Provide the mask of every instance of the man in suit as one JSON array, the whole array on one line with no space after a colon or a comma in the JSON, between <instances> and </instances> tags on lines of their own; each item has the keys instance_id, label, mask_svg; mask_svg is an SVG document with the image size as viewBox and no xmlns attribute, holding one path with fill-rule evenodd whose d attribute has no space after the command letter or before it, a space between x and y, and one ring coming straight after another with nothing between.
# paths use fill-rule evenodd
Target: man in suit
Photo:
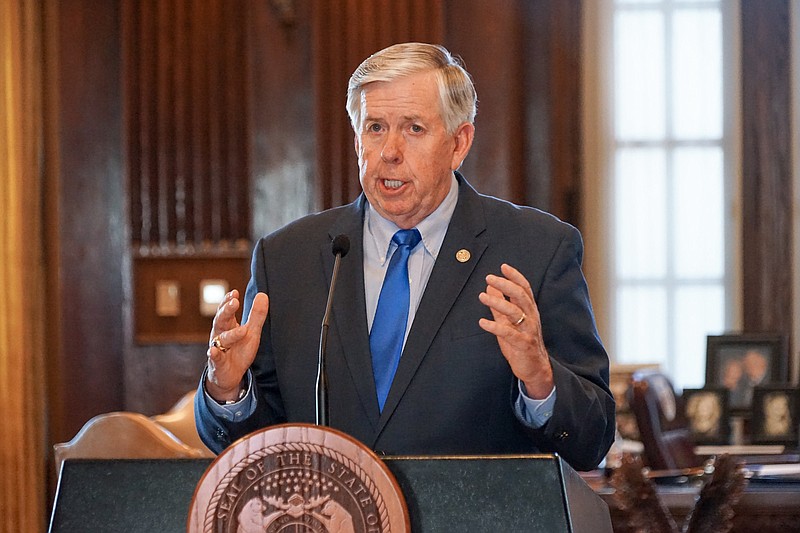
<instances>
[{"instance_id":1,"label":"man in suit","mask_svg":"<svg viewBox=\"0 0 800 533\"><path fill-rule=\"evenodd\" d=\"M615 435L614 403L608 387L608 358L598 337L581 265L583 243L577 230L548 214L478 194L457 170L471 148L477 99L471 78L443 47L408 42L385 49L367 58L350 77L347 106L354 132L363 194L352 204L304 217L259 240L253 255L251 279L245 294L242 326L235 319L240 294L233 289L221 303L212 327L207 367L196 396L197 427L206 445L218 452L238 437L272 424L315 421L318 340L334 259L330 246L335 235L347 235L352 246L341 262L327 344L330 426L346 432L377 451L388 454L476 454L557 452L577 469L593 469L605 455ZM395 355L383 356L387 309L404 308ZM393 257L404 248L404 297L386 297ZM393 240L394 234L417 235L408 244Z\"/></svg>"}]
</instances>

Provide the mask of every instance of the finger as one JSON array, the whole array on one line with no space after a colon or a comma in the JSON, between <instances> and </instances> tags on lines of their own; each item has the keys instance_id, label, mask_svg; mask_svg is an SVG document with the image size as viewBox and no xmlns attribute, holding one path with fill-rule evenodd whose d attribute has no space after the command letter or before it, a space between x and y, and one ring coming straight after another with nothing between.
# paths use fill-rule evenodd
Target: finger
<instances>
[{"instance_id":1,"label":"finger","mask_svg":"<svg viewBox=\"0 0 800 533\"><path fill-rule=\"evenodd\" d=\"M508 302L498 290L492 287L487 287L486 292L479 295L479 299L489 308L494 320L483 319L479 320L479 326L486 331L495 335L499 338L510 338L510 336L517 337L521 330L514 324L518 319L522 312L514 303Z\"/></svg>"},{"instance_id":2,"label":"finger","mask_svg":"<svg viewBox=\"0 0 800 533\"><path fill-rule=\"evenodd\" d=\"M206 355L214 361L218 363L222 361L228 355L227 352L237 343L247 336L247 328L244 326L238 326L234 328L223 332L213 337ZM224 350L212 344L214 339L218 339L220 344L224 349Z\"/></svg>"},{"instance_id":3,"label":"finger","mask_svg":"<svg viewBox=\"0 0 800 533\"><path fill-rule=\"evenodd\" d=\"M259 335L267 316L269 308L269 297L264 293L259 292L255 297L247 320L246 326L249 330L258 332Z\"/></svg>"},{"instance_id":4,"label":"finger","mask_svg":"<svg viewBox=\"0 0 800 533\"><path fill-rule=\"evenodd\" d=\"M501 271L505 277L523 288L527 292L532 294L530 284L523 274L511 265L505 263L501 265Z\"/></svg>"},{"instance_id":5,"label":"finger","mask_svg":"<svg viewBox=\"0 0 800 533\"><path fill-rule=\"evenodd\" d=\"M239 325L236 319L236 313L239 308L240 304L238 297L238 291L231 291L223 300L223 302L219 305L212 323L211 339L223 332L234 328ZM235 295L228 297L228 296L235 293Z\"/></svg>"},{"instance_id":6,"label":"finger","mask_svg":"<svg viewBox=\"0 0 800 533\"><path fill-rule=\"evenodd\" d=\"M504 263L501 267L501 272L512 282L523 290L524 296L520 298L518 302L520 306L521 311L525 313L527 318L530 323L538 324L540 319L538 308L532 289L529 282L522 273L512 266ZM512 301L516 300L512 297Z\"/></svg>"},{"instance_id":7,"label":"finger","mask_svg":"<svg viewBox=\"0 0 800 533\"><path fill-rule=\"evenodd\" d=\"M512 317L518 317L522 312L519 306L512 302L505 299L504 294L494 287L488 286L486 292L479 294L480 301L490 309L495 320L502 318L506 321L511 321Z\"/></svg>"},{"instance_id":8,"label":"finger","mask_svg":"<svg viewBox=\"0 0 800 533\"><path fill-rule=\"evenodd\" d=\"M532 297L529 291L522 286L507 278L491 274L486 277L487 286L488 285L495 288L501 292L507 299L512 300L518 304L523 304L532 301Z\"/></svg>"},{"instance_id":9,"label":"finger","mask_svg":"<svg viewBox=\"0 0 800 533\"><path fill-rule=\"evenodd\" d=\"M239 293L237 289L234 289L225 294L217 309L219 310L223 308L227 303L234 299L239 299Z\"/></svg>"},{"instance_id":10,"label":"finger","mask_svg":"<svg viewBox=\"0 0 800 533\"><path fill-rule=\"evenodd\" d=\"M269 303L268 296L264 293L258 293L254 299L246 324L239 325L233 322L234 327L217 333L219 330L215 327L212 331L212 336L207 354L210 359L215 362L222 362L226 356L229 350L249 337L259 337L268 312ZM238 300L229 300L228 307L238 307ZM214 339L218 339L220 344L225 349L223 350L213 345ZM221 316L223 309L220 309Z\"/></svg>"}]
</instances>

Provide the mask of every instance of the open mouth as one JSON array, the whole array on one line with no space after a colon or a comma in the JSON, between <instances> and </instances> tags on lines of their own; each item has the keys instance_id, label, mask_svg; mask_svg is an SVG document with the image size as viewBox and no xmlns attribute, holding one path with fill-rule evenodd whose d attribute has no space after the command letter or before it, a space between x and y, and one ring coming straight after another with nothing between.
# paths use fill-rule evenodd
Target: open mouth
<instances>
[{"instance_id":1,"label":"open mouth","mask_svg":"<svg viewBox=\"0 0 800 533\"><path fill-rule=\"evenodd\" d=\"M401 186L405 183L399 180L383 179L382 181L384 185L387 189L397 189L401 187Z\"/></svg>"}]
</instances>

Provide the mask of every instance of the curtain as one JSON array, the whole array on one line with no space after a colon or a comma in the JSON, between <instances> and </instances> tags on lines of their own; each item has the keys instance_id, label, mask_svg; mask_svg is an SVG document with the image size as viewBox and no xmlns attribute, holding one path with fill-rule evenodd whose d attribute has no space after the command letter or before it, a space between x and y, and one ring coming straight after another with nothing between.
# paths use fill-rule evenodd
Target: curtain
<instances>
[{"instance_id":1,"label":"curtain","mask_svg":"<svg viewBox=\"0 0 800 533\"><path fill-rule=\"evenodd\" d=\"M0 532L44 531L46 515L44 393L44 279L42 233L42 89L41 3L24 0L1 0L0 5L0 147L0 404L4 425L0 435Z\"/></svg>"}]
</instances>

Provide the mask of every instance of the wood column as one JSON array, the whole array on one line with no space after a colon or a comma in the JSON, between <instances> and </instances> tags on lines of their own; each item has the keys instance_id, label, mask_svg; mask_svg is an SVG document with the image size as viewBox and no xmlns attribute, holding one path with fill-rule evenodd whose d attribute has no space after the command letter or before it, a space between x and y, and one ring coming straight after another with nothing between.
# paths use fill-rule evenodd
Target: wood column
<instances>
[{"instance_id":1,"label":"wood column","mask_svg":"<svg viewBox=\"0 0 800 533\"><path fill-rule=\"evenodd\" d=\"M0 1L0 61L5 66L0 72L0 234L0 403L3 407L3 429L0 438L0 531L43 531L45 523L45 465L41 458L50 451L45 449L45 359L44 332L46 325L44 287L44 265L42 236L42 154L43 139L41 83L42 77L42 9L40 3L21 0Z\"/></svg>"},{"instance_id":2,"label":"wood column","mask_svg":"<svg viewBox=\"0 0 800 533\"><path fill-rule=\"evenodd\" d=\"M790 2L786 0L741 0L742 54L742 197L743 225L742 231L743 325L745 332L772 332L790 336L792 327L792 206L791 113Z\"/></svg>"}]
</instances>

